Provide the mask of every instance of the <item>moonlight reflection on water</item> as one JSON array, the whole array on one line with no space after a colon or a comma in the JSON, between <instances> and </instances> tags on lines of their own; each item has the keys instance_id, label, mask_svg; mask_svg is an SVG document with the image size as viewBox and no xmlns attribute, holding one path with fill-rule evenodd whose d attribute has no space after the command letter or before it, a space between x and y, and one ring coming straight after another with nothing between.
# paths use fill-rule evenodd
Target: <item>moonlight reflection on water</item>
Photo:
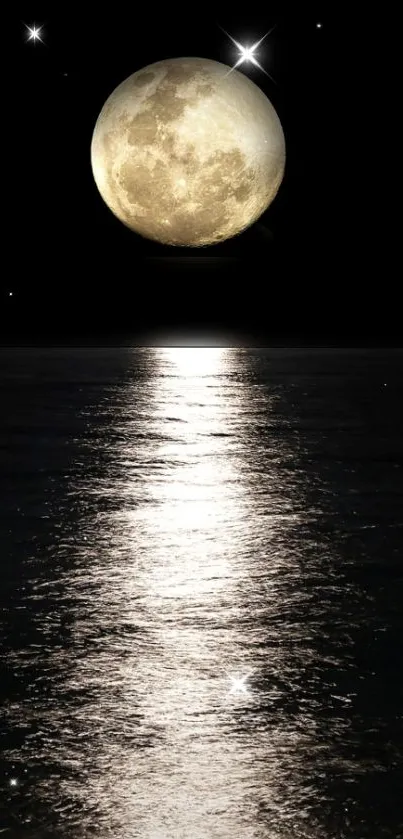
<instances>
[{"instance_id":1,"label":"moonlight reflection on water","mask_svg":"<svg viewBox=\"0 0 403 839\"><path fill-rule=\"evenodd\" d=\"M366 808L365 779L381 777L386 758L372 733L383 730L378 706L365 713L362 697L374 666L358 658L357 645L369 627L384 633L390 625L350 567L344 534L365 519L344 515L342 531L333 507L339 502L317 458L316 472L310 465L329 439L340 448L339 427L345 422L351 436L355 427L348 404L344 416L335 416L334 381L323 379L324 404L317 415L317 387L291 356L224 348L157 347L82 355L75 370L72 354L37 358L43 388L25 394L23 408L26 439L16 430L11 442L21 459L21 483L31 515L19 520L18 538L11 551L20 570L7 578L9 608L18 619L18 629L5 634L8 672L17 673L6 709L5 758L7 762L8 830L28 823L32 838L131 839L339 839L342 835L372 839L359 803L359 789ZM20 426L17 390L9 397L14 429ZM397 747L390 747L388 765L397 760ZM393 836L377 822L377 837ZM354 388L361 387L360 366ZM344 464L342 447L336 453Z\"/></svg>"},{"instance_id":2,"label":"moonlight reflection on water","mask_svg":"<svg viewBox=\"0 0 403 839\"><path fill-rule=\"evenodd\" d=\"M146 400L147 432L140 442L135 430L143 427L134 416L135 443L124 433L120 453L125 462L127 503L142 494L143 504L128 504L113 511L105 530L113 536L111 548L117 565L120 557L127 557L119 587L126 606L125 623L137 627L138 646L129 651L124 684L120 680L121 702L126 709L136 704L136 730L149 729L149 751L141 761L137 752L125 753L125 830L135 821L141 836L205 836L262 835L256 823L256 806L250 799L257 787L273 802L279 794L275 773L267 785L268 768L261 759L270 730L237 731L245 701L260 704L265 693L254 698L241 673L256 661L262 630L255 618L266 582L263 558L250 552L256 541L254 488L241 478L246 471L245 440L250 439L248 398L241 381L231 382L236 355L225 349L155 348L153 355L154 375ZM118 782L122 787L122 752L117 753L116 770L108 755L110 795ZM127 393L126 411L142 415L137 382ZM273 740L279 744L290 733L278 731ZM238 674L230 687L227 672L234 671ZM251 451L251 468L257 468L256 452ZM280 526L284 534L291 520L284 518ZM139 814L138 800L147 805ZM293 734L294 749L300 735ZM274 566L282 564L273 554Z\"/></svg>"}]
</instances>

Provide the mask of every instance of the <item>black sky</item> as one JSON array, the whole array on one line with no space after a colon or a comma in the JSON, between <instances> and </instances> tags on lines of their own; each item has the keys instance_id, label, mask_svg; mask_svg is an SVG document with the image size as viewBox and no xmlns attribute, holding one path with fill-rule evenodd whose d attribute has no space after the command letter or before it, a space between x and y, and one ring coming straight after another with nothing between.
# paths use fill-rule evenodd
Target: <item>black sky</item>
<instances>
[{"instance_id":1,"label":"black sky","mask_svg":"<svg viewBox=\"0 0 403 839\"><path fill-rule=\"evenodd\" d=\"M371 210L371 152L365 141L366 100L362 93L365 74L362 65L363 50L346 12L330 15L326 3L304 4L298 13L285 3L271 3L259 14L248 3L238 16L215 9L196 13L195 3L176 11L130 11L122 4L89 12L61 4L49 12L34 3L16 10L9 43L12 55L11 92L12 126L10 171L12 184L1 294L2 343L137 341L142 335L164 329L219 331L225 329L268 343L395 343L400 339L396 303L386 261L374 255L379 224ZM90 164L90 143L95 121L106 98L123 79L145 65L168 57L194 55L233 64L234 51L219 26L241 41L256 40L276 24L276 28L261 48L259 58L277 84L256 69L242 68L269 96L282 121L287 145L286 175L277 198L258 223L236 239L201 251L158 246L129 231L108 210L94 185ZM24 22L42 24L44 44L26 43Z\"/></svg>"}]
</instances>

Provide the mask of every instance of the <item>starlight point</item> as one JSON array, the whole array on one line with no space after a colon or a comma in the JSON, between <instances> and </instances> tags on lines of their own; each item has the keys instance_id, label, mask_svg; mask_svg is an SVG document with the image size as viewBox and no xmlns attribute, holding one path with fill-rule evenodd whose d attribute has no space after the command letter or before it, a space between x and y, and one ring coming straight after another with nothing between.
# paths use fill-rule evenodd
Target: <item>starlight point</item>
<instances>
[{"instance_id":1,"label":"starlight point","mask_svg":"<svg viewBox=\"0 0 403 839\"><path fill-rule=\"evenodd\" d=\"M36 41L40 41L42 44L43 42L40 34L43 27L39 27L34 24L30 26L26 26L26 28L28 32L27 40L36 43Z\"/></svg>"},{"instance_id":2,"label":"starlight point","mask_svg":"<svg viewBox=\"0 0 403 839\"><path fill-rule=\"evenodd\" d=\"M273 26L266 34L251 46L247 47L244 46L237 41L225 30L220 27L222 30L237 48L240 54L240 58L231 69L227 75L246 61L251 63L256 66L270 78L274 81L270 75L261 65L256 59L255 52L260 45L274 30L275 26Z\"/></svg>"}]
</instances>

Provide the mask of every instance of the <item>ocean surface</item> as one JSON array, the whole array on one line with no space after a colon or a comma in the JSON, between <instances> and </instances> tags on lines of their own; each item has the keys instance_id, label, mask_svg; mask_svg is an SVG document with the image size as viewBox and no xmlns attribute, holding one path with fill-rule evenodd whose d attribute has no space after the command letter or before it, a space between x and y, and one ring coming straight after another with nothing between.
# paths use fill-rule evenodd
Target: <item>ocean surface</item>
<instances>
[{"instance_id":1,"label":"ocean surface","mask_svg":"<svg viewBox=\"0 0 403 839\"><path fill-rule=\"evenodd\" d=\"M128 348L0 349L0 492L1 797L0 834L7 839L205 839L403 839L403 350Z\"/></svg>"}]
</instances>

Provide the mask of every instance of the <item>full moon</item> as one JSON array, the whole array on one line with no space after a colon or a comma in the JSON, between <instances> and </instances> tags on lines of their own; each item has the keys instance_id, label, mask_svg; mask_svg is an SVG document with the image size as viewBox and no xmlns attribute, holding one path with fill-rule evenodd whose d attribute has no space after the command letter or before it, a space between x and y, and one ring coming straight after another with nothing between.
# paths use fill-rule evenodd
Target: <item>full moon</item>
<instances>
[{"instance_id":1,"label":"full moon","mask_svg":"<svg viewBox=\"0 0 403 839\"><path fill-rule=\"evenodd\" d=\"M282 127L276 111L261 89L243 74L215 61L199 58L174 58L149 65L130 76L115 89L106 101L96 122L91 142L91 164L96 185L105 203L121 222L143 237L168 245L194 247L211 245L235 236L255 222L273 201L283 178L285 163L285 142Z\"/></svg>"}]
</instances>

